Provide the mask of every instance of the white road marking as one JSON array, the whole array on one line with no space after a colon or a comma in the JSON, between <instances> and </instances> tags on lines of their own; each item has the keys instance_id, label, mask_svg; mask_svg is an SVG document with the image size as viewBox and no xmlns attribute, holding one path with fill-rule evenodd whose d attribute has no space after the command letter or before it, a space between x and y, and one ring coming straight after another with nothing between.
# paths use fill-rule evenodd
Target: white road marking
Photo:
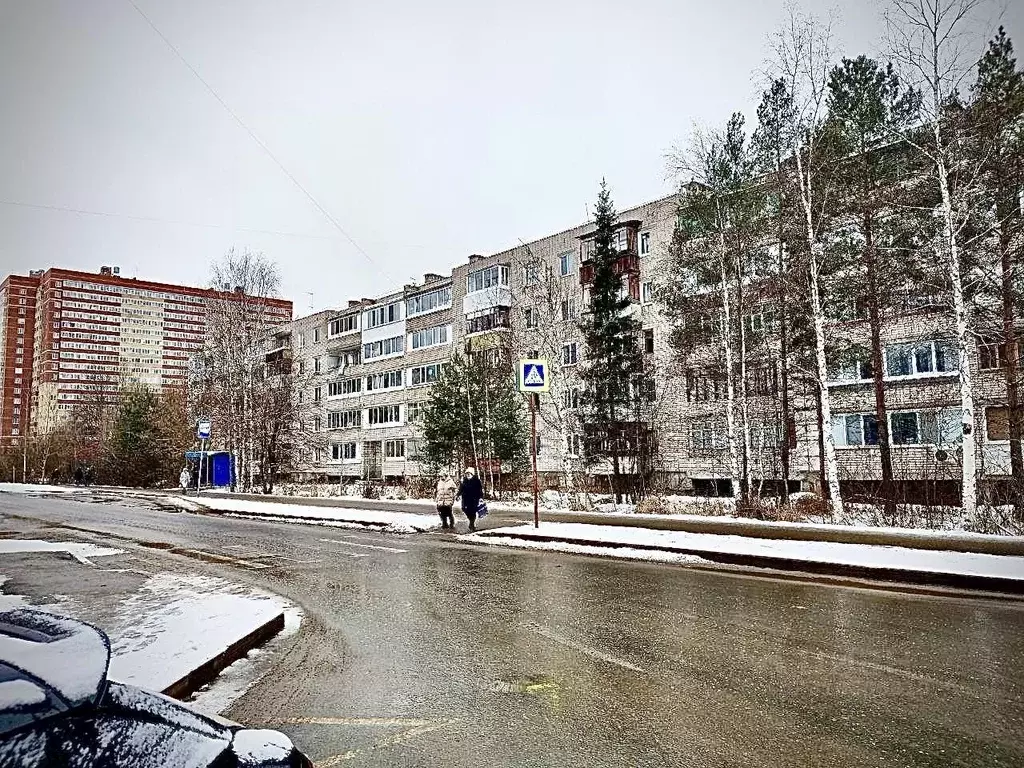
<instances>
[{"instance_id":1,"label":"white road marking","mask_svg":"<svg viewBox=\"0 0 1024 768\"><path fill-rule=\"evenodd\" d=\"M360 543L352 542L347 540L320 538L319 542L333 543L345 546L358 547L397 553L407 553L408 550L398 548Z\"/></svg>"},{"instance_id":2,"label":"white road marking","mask_svg":"<svg viewBox=\"0 0 1024 768\"><path fill-rule=\"evenodd\" d=\"M526 624L525 627L531 631L557 643L578 651L592 658L609 663L640 673L645 673L645 670L627 661L615 657L557 634L538 625Z\"/></svg>"}]
</instances>

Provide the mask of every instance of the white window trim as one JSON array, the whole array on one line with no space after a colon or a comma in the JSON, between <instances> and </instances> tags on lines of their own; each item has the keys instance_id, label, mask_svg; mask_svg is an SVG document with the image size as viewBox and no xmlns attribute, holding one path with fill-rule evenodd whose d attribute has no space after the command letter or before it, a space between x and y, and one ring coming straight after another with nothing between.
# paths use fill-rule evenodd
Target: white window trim
<instances>
[{"instance_id":1,"label":"white window trim","mask_svg":"<svg viewBox=\"0 0 1024 768\"><path fill-rule=\"evenodd\" d=\"M935 371L902 375L890 375L886 373L882 378L884 382L896 382L959 377L959 370L951 371ZM931 343L933 347L933 361L937 359L935 352L935 345L943 340L932 339L919 342L909 341L888 343L883 346L883 365L887 367L887 361L885 351L887 347L902 345ZM870 378L846 379L830 379L827 383L827 387L840 386L859 385L870 382L874 379ZM863 361L859 357L853 364L859 365ZM987 370L997 370L995 369L983 369ZM959 356L959 347L957 351Z\"/></svg>"},{"instance_id":2,"label":"white window trim","mask_svg":"<svg viewBox=\"0 0 1024 768\"><path fill-rule=\"evenodd\" d=\"M940 431L941 425L938 414L944 411L957 411L957 406L938 407L901 408L887 411L890 442L890 449L920 449L952 447L960 446L961 442L939 442L897 443L892 440L892 418L893 414L910 413L935 413L937 421L936 429ZM836 450L879 450L879 444L864 444L854 445L842 444L834 440ZM833 413L833 420L850 416L876 416L873 411L859 411L847 413ZM918 426L920 432L920 420Z\"/></svg>"}]
</instances>

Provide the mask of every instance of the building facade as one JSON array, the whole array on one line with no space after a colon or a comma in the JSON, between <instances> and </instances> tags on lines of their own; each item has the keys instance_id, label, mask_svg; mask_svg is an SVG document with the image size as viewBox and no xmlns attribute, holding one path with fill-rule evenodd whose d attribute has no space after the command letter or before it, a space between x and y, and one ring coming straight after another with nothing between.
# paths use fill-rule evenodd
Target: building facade
<instances>
[{"instance_id":1,"label":"building facade","mask_svg":"<svg viewBox=\"0 0 1024 768\"><path fill-rule=\"evenodd\" d=\"M594 227L587 223L489 256L474 255L444 275L426 275L424 282L376 299L353 300L344 310L314 315L319 332L305 326L306 319L293 321L293 352L309 364L321 356L323 412L318 424L325 433L323 454L308 461L304 477L396 480L420 475L426 469L417 461L418 421L432 382L455 350L471 355L548 358L554 373L551 393L542 399L538 421L537 464L547 486L562 487L580 477L591 483L609 468L582 461L586 432L580 416L581 386L577 373L586 351L577 325L588 304ZM644 418L652 428L654 483L663 490L712 495L731 493L731 471L726 432L724 384L711 371L721 367L721 349L709 324L706 340L684 359L669 344L672 327L656 297L656 286L663 277L679 199L673 195L618 213L616 270L642 329L641 345L650 371L650 407ZM946 498L959 484L961 421L951 314L925 296L909 296L905 307L891 313L884 326L885 385L896 479L911 491L946 487ZM772 312L752 302L741 321L749 337L768 352L751 355L746 380L752 482L763 492L821 488L820 432L816 395L805 379L793 375L787 389L791 419L782 423L780 370L771 350L775 344ZM828 382L834 416L829 428L836 442L842 484L853 492L864 491L881 478L874 416L874 392L863 366L844 358ZM984 478L1005 477L1009 467L1005 390L999 344L980 344L968 354L977 382L978 407L973 427L979 439L979 463ZM848 347L862 345L868 331L864 317L831 319L830 337ZM788 476L782 469L780 455L784 441L790 451Z\"/></svg>"},{"instance_id":2,"label":"building facade","mask_svg":"<svg viewBox=\"0 0 1024 768\"><path fill-rule=\"evenodd\" d=\"M3 433L11 436L14 429L45 433L53 428L63 413L83 402L94 402L113 397L121 385L131 382L157 388L183 386L187 378L190 358L205 342L207 302L232 293L121 277L116 267L103 267L98 274L54 268L24 278L12 275L4 283L4 368L0 401L12 420ZM291 320L291 301L267 299L269 313L280 322ZM18 406L19 424L12 422ZM13 350L9 366L7 349Z\"/></svg>"},{"instance_id":3,"label":"building facade","mask_svg":"<svg viewBox=\"0 0 1024 768\"><path fill-rule=\"evenodd\" d=\"M40 276L37 272L26 276L9 275L0 286L0 440L14 446L23 440L27 434L31 416L31 386L34 350L33 346L37 292Z\"/></svg>"}]
</instances>

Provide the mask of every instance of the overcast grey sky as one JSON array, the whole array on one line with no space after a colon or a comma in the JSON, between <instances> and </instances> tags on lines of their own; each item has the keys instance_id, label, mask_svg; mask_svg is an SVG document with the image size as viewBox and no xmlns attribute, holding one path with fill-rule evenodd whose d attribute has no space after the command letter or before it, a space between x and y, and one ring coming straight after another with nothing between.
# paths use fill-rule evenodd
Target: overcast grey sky
<instances>
[{"instance_id":1,"label":"overcast grey sky","mask_svg":"<svg viewBox=\"0 0 1024 768\"><path fill-rule=\"evenodd\" d=\"M604 175L620 209L670 193L663 154L686 137L693 123L720 125L737 108L753 120L768 35L785 16L784 0L635 0L618 2L562 0L493 3L474 1L134 0L147 17L373 260L363 257L292 183L157 35L128 0L0 0L0 272L59 266L91 270L114 263L130 276L204 285L211 261L231 246L261 250L280 264L283 296L294 300L297 314L329 306L356 296L379 294L424 271L445 270L474 252L488 253L580 223ZM871 3L848 3L836 20L837 41L845 54L877 53L883 24ZM1023 35L1019 2L1004 19L1011 36ZM102 216L25 205L99 212Z\"/></svg>"}]
</instances>

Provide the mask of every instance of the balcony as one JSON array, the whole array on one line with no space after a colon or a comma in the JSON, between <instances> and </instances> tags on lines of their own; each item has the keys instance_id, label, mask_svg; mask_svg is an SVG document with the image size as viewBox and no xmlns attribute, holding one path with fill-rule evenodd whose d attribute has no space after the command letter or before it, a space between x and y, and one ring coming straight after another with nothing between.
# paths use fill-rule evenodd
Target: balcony
<instances>
[{"instance_id":1,"label":"balcony","mask_svg":"<svg viewBox=\"0 0 1024 768\"><path fill-rule=\"evenodd\" d=\"M639 279L640 261L638 254L629 252L619 254L613 265L613 272L618 277L629 275L632 283L633 278ZM595 267L593 261L589 260L581 263L579 272L581 285L585 286L593 283Z\"/></svg>"},{"instance_id":2,"label":"balcony","mask_svg":"<svg viewBox=\"0 0 1024 768\"><path fill-rule=\"evenodd\" d=\"M466 318L466 336L472 336L498 330L506 330L511 328L511 315L509 306L498 306Z\"/></svg>"}]
</instances>

